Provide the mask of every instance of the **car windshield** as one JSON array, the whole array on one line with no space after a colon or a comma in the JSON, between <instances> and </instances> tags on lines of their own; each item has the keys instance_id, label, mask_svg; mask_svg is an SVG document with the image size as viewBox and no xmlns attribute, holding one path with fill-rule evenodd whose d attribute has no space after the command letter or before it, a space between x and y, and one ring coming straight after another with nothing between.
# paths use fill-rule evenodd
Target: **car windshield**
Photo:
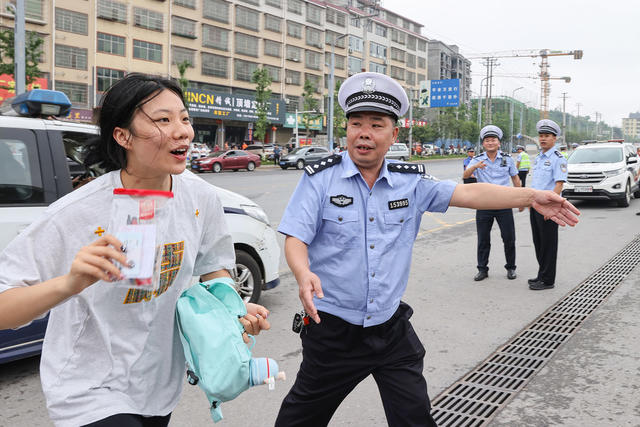
<instances>
[{"instance_id":1,"label":"car windshield","mask_svg":"<svg viewBox=\"0 0 640 427\"><path fill-rule=\"evenodd\" d=\"M601 148L593 148L577 150L571 155L568 161L569 164L598 163L614 163L622 161L622 149L617 147L603 147Z\"/></svg>"},{"instance_id":2,"label":"car windshield","mask_svg":"<svg viewBox=\"0 0 640 427\"><path fill-rule=\"evenodd\" d=\"M294 149L288 154L296 154L300 152L306 148L304 147L299 147Z\"/></svg>"}]
</instances>

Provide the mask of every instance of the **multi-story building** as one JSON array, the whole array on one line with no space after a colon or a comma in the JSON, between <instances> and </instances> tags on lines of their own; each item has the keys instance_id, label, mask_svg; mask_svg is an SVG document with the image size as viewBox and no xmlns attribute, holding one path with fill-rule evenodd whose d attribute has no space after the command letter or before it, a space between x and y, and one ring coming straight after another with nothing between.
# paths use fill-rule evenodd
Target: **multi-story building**
<instances>
[{"instance_id":1,"label":"multi-story building","mask_svg":"<svg viewBox=\"0 0 640 427\"><path fill-rule=\"evenodd\" d=\"M39 67L43 74L43 86L65 92L74 104L72 118L90 120L105 90L124 75L133 71L179 78L178 65L187 61L190 65L183 74L189 82L186 98L192 108L198 140L210 143L241 142L248 137L255 117L252 100L255 86L251 81L254 70L261 66L268 70L273 82L271 86L273 102L270 117L274 126L266 139L286 141L292 134L290 113L304 110L302 99L304 82L308 80L315 85L318 99L328 96L331 51L335 53L335 77L337 82L354 73L365 70L381 72L392 76L408 89L416 90L427 74L427 38L421 35L422 25L367 1L355 0L168 0L25 0L27 30L36 32L44 41ZM14 25L13 16L6 7L12 0L0 0L0 29L11 29Z\"/></svg>"},{"instance_id":2,"label":"multi-story building","mask_svg":"<svg viewBox=\"0 0 640 427\"><path fill-rule=\"evenodd\" d=\"M635 140L639 139L640 135L640 113L630 113L628 118L622 118L622 126L623 134L625 138L629 138Z\"/></svg>"},{"instance_id":3,"label":"multi-story building","mask_svg":"<svg viewBox=\"0 0 640 427\"><path fill-rule=\"evenodd\" d=\"M429 40L428 45L428 80L445 79L460 79L460 85L461 103L470 106L471 96L471 61L467 59L459 53L459 48L455 45L449 45L437 40Z\"/></svg>"}]
</instances>

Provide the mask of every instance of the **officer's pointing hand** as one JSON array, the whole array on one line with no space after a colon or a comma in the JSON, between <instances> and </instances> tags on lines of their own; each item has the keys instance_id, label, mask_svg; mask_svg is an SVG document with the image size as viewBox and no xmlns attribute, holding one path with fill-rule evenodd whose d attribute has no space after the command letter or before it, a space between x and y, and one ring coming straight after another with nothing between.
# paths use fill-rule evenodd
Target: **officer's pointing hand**
<instances>
[{"instance_id":1,"label":"officer's pointing hand","mask_svg":"<svg viewBox=\"0 0 640 427\"><path fill-rule=\"evenodd\" d=\"M569 225L570 226L575 226L578 222L577 215L581 215L579 211L575 206L553 191L536 191L534 195L534 199L531 206L542 215L544 216L545 220L551 219L552 220L561 226Z\"/></svg>"},{"instance_id":2,"label":"officer's pointing hand","mask_svg":"<svg viewBox=\"0 0 640 427\"><path fill-rule=\"evenodd\" d=\"M486 163L485 165L484 161L480 161L474 165L477 170L477 168L484 169L486 167Z\"/></svg>"},{"instance_id":3,"label":"officer's pointing hand","mask_svg":"<svg viewBox=\"0 0 640 427\"><path fill-rule=\"evenodd\" d=\"M320 278L315 274L309 270L297 278L299 286L299 297L308 316L312 318L316 323L320 323L320 317L313 301L314 293L317 298L323 298L323 295Z\"/></svg>"}]
</instances>

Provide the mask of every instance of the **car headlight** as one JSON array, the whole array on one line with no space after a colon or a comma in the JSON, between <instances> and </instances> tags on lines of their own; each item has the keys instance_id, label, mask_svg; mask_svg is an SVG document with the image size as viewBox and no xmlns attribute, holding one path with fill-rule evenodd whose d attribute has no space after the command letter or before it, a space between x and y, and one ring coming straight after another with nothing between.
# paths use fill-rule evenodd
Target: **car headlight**
<instances>
[{"instance_id":1,"label":"car headlight","mask_svg":"<svg viewBox=\"0 0 640 427\"><path fill-rule=\"evenodd\" d=\"M241 205L246 214L255 219L267 225L271 225L269 223L268 217L262 208L258 206L254 205Z\"/></svg>"},{"instance_id":2,"label":"car headlight","mask_svg":"<svg viewBox=\"0 0 640 427\"><path fill-rule=\"evenodd\" d=\"M626 168L621 168L616 170L604 171L603 173L605 177L611 177L619 175L625 172L626 170Z\"/></svg>"}]
</instances>

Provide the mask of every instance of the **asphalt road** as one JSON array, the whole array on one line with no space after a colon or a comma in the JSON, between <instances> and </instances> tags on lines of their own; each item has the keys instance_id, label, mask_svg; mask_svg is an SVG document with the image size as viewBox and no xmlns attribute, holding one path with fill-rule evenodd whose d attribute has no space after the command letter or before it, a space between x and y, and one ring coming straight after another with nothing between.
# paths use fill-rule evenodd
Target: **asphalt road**
<instances>
[{"instance_id":1,"label":"asphalt road","mask_svg":"<svg viewBox=\"0 0 640 427\"><path fill-rule=\"evenodd\" d=\"M413 326L427 348L424 371L429 387L430 396L434 397L478 364L603 264L636 236L640 201L633 200L630 208L619 208L607 203L576 202L582 212L580 224L574 228L561 228L560 233L558 275L555 289L541 292L529 291L525 279L535 276L537 269L527 212L515 213L518 278L512 282L506 279L502 247L497 226L493 229L489 279L474 283L476 242L474 211L454 208L443 214L425 214L413 251L412 270L404 300L414 308ZM625 382L625 375L580 377L581 363L594 357L602 357L602 363L591 366L595 371L623 366L619 358L613 356L616 346L628 347L624 363L634 362L623 371L636 377L640 369L638 335L637 306L631 303L638 301L636 268L631 282L614 293L604 308L593 315L599 322L586 323L576 336L561 348L560 357L541 378L547 378L547 382L531 383L495 423L502 425L640 425L637 388L621 383L629 393L615 393L616 403L631 410L609 411L607 399L588 400L589 393L596 390L603 396L610 395L611 381ZM271 310L271 330L260 335L253 352L255 356L268 356L277 360L289 379L276 384L275 392L265 387L254 387L235 400L221 406L226 419L219 424L223 426L273 426L280 403L294 380L301 358L299 338L290 331L292 315L300 306L297 296L297 285L281 260L281 286L262 295L261 302ZM38 357L0 366L0 426L32 426L49 425L38 376ZM264 167L253 172L230 172L203 175L207 181L247 196L262 205L276 227L301 172ZM347 397L334 416L331 426L385 426L386 422L375 384L369 377ZM188 386L172 418L171 426L211 426L206 399L198 388ZM428 162L428 172L440 178L460 180L461 159ZM627 317L611 321L620 308L634 311ZM624 333L604 329L610 321ZM573 418L562 417L558 411L575 411ZM589 387L570 386L574 379L585 382ZM565 400L556 399L554 389L563 390ZM603 357L601 347L607 345L609 357ZM548 408L553 400L558 402L555 408ZM590 405L588 410L579 412L584 405ZM554 411L550 418L545 410Z\"/></svg>"}]
</instances>

